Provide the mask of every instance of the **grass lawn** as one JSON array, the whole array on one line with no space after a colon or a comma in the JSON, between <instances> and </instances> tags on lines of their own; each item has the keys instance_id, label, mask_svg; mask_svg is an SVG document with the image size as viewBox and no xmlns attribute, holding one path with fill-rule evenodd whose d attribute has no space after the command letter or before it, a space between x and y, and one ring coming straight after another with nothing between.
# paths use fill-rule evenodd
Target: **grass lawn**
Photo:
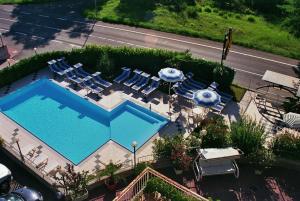
<instances>
[{"instance_id":1,"label":"grass lawn","mask_svg":"<svg viewBox=\"0 0 300 201\"><path fill-rule=\"evenodd\" d=\"M200 5L200 2L195 6L190 6L178 13L170 10L168 7L162 5L151 8L144 6L130 6L125 3L120 3L120 0L102 0L100 4L96 16L94 8L87 9L84 14L88 17L104 21L134 25L159 30L210 39L218 41L222 41L226 30L230 27L234 27L234 43L248 47L262 50L286 56L300 59L300 38L296 38L287 31L281 28L280 22L269 21L262 16L244 15L233 12L226 12L216 8L212 8L208 5Z\"/></svg>"},{"instance_id":2,"label":"grass lawn","mask_svg":"<svg viewBox=\"0 0 300 201\"><path fill-rule=\"evenodd\" d=\"M239 102L241 101L247 90L246 89L241 87L237 85L231 85L230 87L231 93L233 96L234 101Z\"/></svg>"}]
</instances>

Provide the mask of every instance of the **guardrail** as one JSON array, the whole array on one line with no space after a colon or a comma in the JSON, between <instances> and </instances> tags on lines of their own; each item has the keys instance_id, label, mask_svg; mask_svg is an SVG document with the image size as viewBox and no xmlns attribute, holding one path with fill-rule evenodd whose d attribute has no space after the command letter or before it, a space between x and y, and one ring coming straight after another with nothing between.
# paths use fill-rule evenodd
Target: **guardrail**
<instances>
[{"instance_id":1,"label":"guardrail","mask_svg":"<svg viewBox=\"0 0 300 201\"><path fill-rule=\"evenodd\" d=\"M185 187L158 172L148 167L145 170L125 188L113 201L130 201L135 199L143 195L143 191L145 188L149 179L155 177L160 179L172 186L174 187L185 194L197 199L204 201L208 201L209 200L205 198Z\"/></svg>"}]
</instances>

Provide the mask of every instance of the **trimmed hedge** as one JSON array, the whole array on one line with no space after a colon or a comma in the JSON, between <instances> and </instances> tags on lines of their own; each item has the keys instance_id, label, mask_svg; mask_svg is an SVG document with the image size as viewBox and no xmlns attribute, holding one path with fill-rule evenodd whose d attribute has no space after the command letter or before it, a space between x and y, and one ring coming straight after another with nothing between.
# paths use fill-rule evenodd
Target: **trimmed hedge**
<instances>
[{"instance_id":1,"label":"trimmed hedge","mask_svg":"<svg viewBox=\"0 0 300 201\"><path fill-rule=\"evenodd\" d=\"M151 193L158 192L163 196L170 200L175 201L199 201L198 199L194 198L183 193L174 187L170 185L162 180L158 178L151 178L147 183L146 187L144 190L145 193Z\"/></svg>"},{"instance_id":2,"label":"trimmed hedge","mask_svg":"<svg viewBox=\"0 0 300 201\"><path fill-rule=\"evenodd\" d=\"M235 74L234 70L227 67L221 67L220 64L199 59L192 58L191 54L187 52L181 53L156 49L147 49L123 47L93 46L88 46L81 49L77 49L67 52L57 51L40 54L20 61L12 66L4 69L0 71L0 88L47 66L47 61L53 59L65 56L68 62L72 64L79 62L81 62L86 70L92 72L97 71L101 71L106 78L111 79L119 73L121 67L125 66L133 68L138 68L155 76L159 70L167 66L176 66L185 73L192 71L194 74L196 79L207 83L208 84L213 81L218 82L223 90L229 90ZM103 58L110 60L103 62ZM103 67L103 63L106 63L105 67Z\"/></svg>"}]
</instances>

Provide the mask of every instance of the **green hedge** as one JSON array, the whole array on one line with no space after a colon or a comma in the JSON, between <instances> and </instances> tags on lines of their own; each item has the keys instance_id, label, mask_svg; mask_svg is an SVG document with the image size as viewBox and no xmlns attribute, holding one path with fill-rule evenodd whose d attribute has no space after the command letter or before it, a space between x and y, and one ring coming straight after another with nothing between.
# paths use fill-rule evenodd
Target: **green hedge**
<instances>
[{"instance_id":1,"label":"green hedge","mask_svg":"<svg viewBox=\"0 0 300 201\"><path fill-rule=\"evenodd\" d=\"M146 187L144 191L146 193L151 193L158 192L163 196L170 200L175 201L199 201L199 199L194 198L183 193L174 187L170 185L162 180L158 178L151 178L147 183Z\"/></svg>"},{"instance_id":2,"label":"green hedge","mask_svg":"<svg viewBox=\"0 0 300 201\"><path fill-rule=\"evenodd\" d=\"M281 157L286 158L300 160L300 136L297 136L293 134L286 132L284 133L279 135L274 139L273 146L273 150L276 155Z\"/></svg>"},{"instance_id":3,"label":"green hedge","mask_svg":"<svg viewBox=\"0 0 300 201\"><path fill-rule=\"evenodd\" d=\"M208 84L213 81L219 82L221 89L229 90L235 74L233 70L227 67L221 68L220 64L199 59L192 58L188 52L182 53L168 51L155 49L147 49L123 47L119 47L115 48L106 46L88 46L81 49L75 49L69 52L62 52L58 51L39 54L30 58L22 60L16 64L0 71L0 88L47 66L47 61L53 59L65 56L68 62L72 64L79 62L83 63L86 70L91 72L98 71L102 71L104 76L110 79L114 77L120 72L120 68L124 66L134 68L138 68L153 75L157 75L157 72L162 68L168 66L176 66L186 73L192 71L195 75L195 79L200 80ZM103 58L108 58L110 62L102 62ZM108 63L110 66L103 67L104 63Z\"/></svg>"}]
</instances>

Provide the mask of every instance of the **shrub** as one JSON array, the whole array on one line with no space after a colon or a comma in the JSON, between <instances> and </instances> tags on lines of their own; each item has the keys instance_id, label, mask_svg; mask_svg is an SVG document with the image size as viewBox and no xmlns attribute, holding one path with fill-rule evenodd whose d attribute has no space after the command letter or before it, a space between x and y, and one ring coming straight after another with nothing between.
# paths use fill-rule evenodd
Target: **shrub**
<instances>
[{"instance_id":1,"label":"shrub","mask_svg":"<svg viewBox=\"0 0 300 201\"><path fill-rule=\"evenodd\" d=\"M250 16L247 18L248 21L254 23L256 21L254 17Z\"/></svg>"},{"instance_id":2,"label":"shrub","mask_svg":"<svg viewBox=\"0 0 300 201\"><path fill-rule=\"evenodd\" d=\"M211 13L212 11L210 7L205 7L204 11L208 13Z\"/></svg>"},{"instance_id":3,"label":"shrub","mask_svg":"<svg viewBox=\"0 0 300 201\"><path fill-rule=\"evenodd\" d=\"M264 148L265 139L264 128L262 125L258 124L253 120L248 117L242 117L239 121L232 123L231 128L231 138L234 146L235 146L241 149L245 154L246 155L253 153L255 153Z\"/></svg>"},{"instance_id":4,"label":"shrub","mask_svg":"<svg viewBox=\"0 0 300 201\"><path fill-rule=\"evenodd\" d=\"M234 16L236 17L234 18L238 19L241 19L242 17L242 16L238 14Z\"/></svg>"},{"instance_id":5,"label":"shrub","mask_svg":"<svg viewBox=\"0 0 300 201\"><path fill-rule=\"evenodd\" d=\"M294 134L289 131L285 130L284 132L275 137L275 138L273 142L273 147L272 147L275 154L281 157L300 160L300 135Z\"/></svg>"},{"instance_id":6,"label":"shrub","mask_svg":"<svg viewBox=\"0 0 300 201\"><path fill-rule=\"evenodd\" d=\"M195 77L208 83L215 81L219 83L222 88L220 89L228 89L233 81L234 75L234 70L224 67L224 71L222 73L218 71L214 71L215 68L219 68L220 64L199 59L193 58L191 56L188 52L182 53L175 52L157 49L148 49L124 47L93 46L92 46L88 46L80 49L75 49L69 52L65 52L59 51L40 54L30 58L22 60L10 67L5 68L0 71L0 88L26 76L47 66L47 61L53 59L65 56L67 61L72 64L81 62L87 70L91 72L98 71L106 71L101 64L100 59L106 54L110 61L109 64L105 62L110 69L109 74L111 77L115 77L119 72L121 67L126 66L133 68L138 68L153 75L157 75L157 72L162 68L170 65L170 61L185 73L192 71L194 73Z\"/></svg>"},{"instance_id":7,"label":"shrub","mask_svg":"<svg viewBox=\"0 0 300 201\"><path fill-rule=\"evenodd\" d=\"M288 113L289 112L300 113L300 98L298 97L286 97L286 99L283 104L283 106L284 110Z\"/></svg>"},{"instance_id":8,"label":"shrub","mask_svg":"<svg viewBox=\"0 0 300 201\"><path fill-rule=\"evenodd\" d=\"M185 194L169 184L158 178L151 178L147 183L146 188L145 186L144 192L150 194L156 192L158 192L163 196L167 198L167 200L178 201L198 201L198 199L192 197Z\"/></svg>"},{"instance_id":9,"label":"shrub","mask_svg":"<svg viewBox=\"0 0 300 201\"><path fill-rule=\"evenodd\" d=\"M221 116L216 116L214 117L209 119L205 119L205 120L201 122L202 128L200 129L204 129L208 132L207 133L202 139L202 147L205 148L220 148L227 147L230 143L230 137L228 129L228 127L225 122L223 117Z\"/></svg>"},{"instance_id":10,"label":"shrub","mask_svg":"<svg viewBox=\"0 0 300 201\"><path fill-rule=\"evenodd\" d=\"M135 169L134 170L134 176L137 176L142 172L148 167L151 167L151 164L150 163L142 162L143 163L139 163L137 164Z\"/></svg>"},{"instance_id":11,"label":"shrub","mask_svg":"<svg viewBox=\"0 0 300 201\"><path fill-rule=\"evenodd\" d=\"M190 18L196 19L198 17L198 13L196 8L194 7L188 7L186 10L187 16Z\"/></svg>"}]
</instances>

